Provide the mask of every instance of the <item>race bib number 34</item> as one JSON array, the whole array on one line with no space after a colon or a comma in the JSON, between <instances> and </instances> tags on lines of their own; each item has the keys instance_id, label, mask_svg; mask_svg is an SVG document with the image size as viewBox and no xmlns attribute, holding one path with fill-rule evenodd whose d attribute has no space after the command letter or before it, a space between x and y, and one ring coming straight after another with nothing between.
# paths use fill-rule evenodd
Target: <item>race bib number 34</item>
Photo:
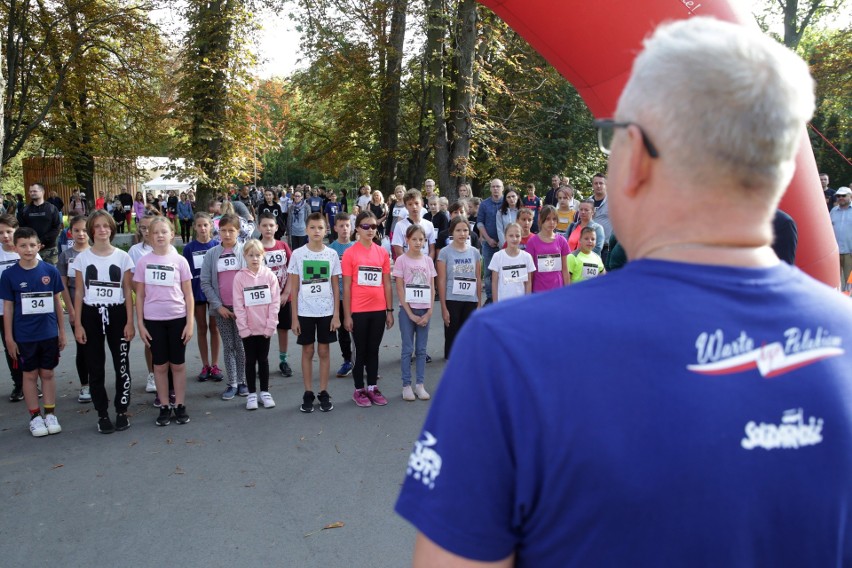
<instances>
[{"instance_id":1,"label":"race bib number 34","mask_svg":"<svg viewBox=\"0 0 852 568\"><path fill-rule=\"evenodd\" d=\"M145 272L145 285L166 286L174 286L175 280L175 269L173 266L161 265L147 265Z\"/></svg>"},{"instance_id":2,"label":"race bib number 34","mask_svg":"<svg viewBox=\"0 0 852 568\"><path fill-rule=\"evenodd\" d=\"M377 287L382 284L382 277L381 268L377 267L363 266L358 267L358 274L357 283L362 286Z\"/></svg>"},{"instance_id":3,"label":"race bib number 34","mask_svg":"<svg viewBox=\"0 0 852 568\"><path fill-rule=\"evenodd\" d=\"M54 295L50 292L31 292L31 293L21 293L22 313L24 315L48 314L54 312Z\"/></svg>"}]
</instances>

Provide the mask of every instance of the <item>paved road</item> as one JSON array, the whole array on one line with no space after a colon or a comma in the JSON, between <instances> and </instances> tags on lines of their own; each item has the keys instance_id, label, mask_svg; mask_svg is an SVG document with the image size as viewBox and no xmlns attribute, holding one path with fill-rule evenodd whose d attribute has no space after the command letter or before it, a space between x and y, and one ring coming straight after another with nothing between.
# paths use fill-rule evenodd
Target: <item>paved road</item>
<instances>
[{"instance_id":1,"label":"paved road","mask_svg":"<svg viewBox=\"0 0 852 568\"><path fill-rule=\"evenodd\" d=\"M296 373L287 380L275 371L270 388L278 407L246 412L244 397L225 402L218 397L225 384L189 382L187 402L190 424L156 427L153 395L144 393L146 373L141 342L135 338L131 350L133 389L130 430L109 435L98 434L93 406L77 403L78 382L73 363L74 345L67 348L57 369L58 411L63 433L36 439L29 434L25 405L6 401L11 384L6 372L0 404L0 497L3 503L0 525L0 568L46 563L67 566L193 566L394 567L409 565L415 530L392 511L409 454L430 403L402 401L399 377L399 332L396 326L385 334L381 353L380 386L390 402L386 407L357 408L351 400L353 380L331 378L332 413L299 413L302 390L298 347L291 336L290 359ZM426 384L433 393L442 369L443 330L438 318L431 327L429 351L435 361L427 366ZM201 365L194 339L187 351L188 368L197 375ZM332 346L332 373L341 363L339 348ZM269 364L277 370L277 349L272 350ZM331 523L344 523L343 527L321 530Z\"/></svg>"}]
</instances>

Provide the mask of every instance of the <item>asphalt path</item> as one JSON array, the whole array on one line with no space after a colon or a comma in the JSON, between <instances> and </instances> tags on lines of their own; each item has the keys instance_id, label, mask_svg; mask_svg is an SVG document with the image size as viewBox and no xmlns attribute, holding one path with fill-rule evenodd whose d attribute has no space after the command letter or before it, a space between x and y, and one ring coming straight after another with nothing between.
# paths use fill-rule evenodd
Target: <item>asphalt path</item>
<instances>
[{"instance_id":1,"label":"asphalt path","mask_svg":"<svg viewBox=\"0 0 852 568\"><path fill-rule=\"evenodd\" d=\"M158 410L151 405L154 395L144 393L146 374L142 342L136 337L131 346L132 395L129 430L106 435L97 432L97 416L91 404L77 403L79 384L74 365L75 344L64 349L57 372L57 413L63 432L37 439L30 436L25 402L10 403L11 380L7 377L0 401L0 496L3 504L0 525L0 568L59 563L65 566L194 566L395 567L410 565L415 530L393 511L409 454L431 403L422 401L408 402L401 400L399 329L396 325L384 335L380 356L380 387L390 403L384 407L358 408L352 400L353 379L333 377L342 360L338 345L331 346L332 376L329 389L335 410L305 414L298 410L303 391L299 347L291 333L289 356L295 375L286 379L278 373L277 339L273 337L270 355L271 392L278 406L247 412L243 396L226 402L219 398L226 383L198 383L193 379L202 368L195 338L186 349L189 377L186 407L191 420L187 425L155 426ZM443 332L437 303L428 341L434 362L427 365L426 386L434 394L443 366ZM107 370L107 393L114 397L112 372Z\"/></svg>"}]
</instances>

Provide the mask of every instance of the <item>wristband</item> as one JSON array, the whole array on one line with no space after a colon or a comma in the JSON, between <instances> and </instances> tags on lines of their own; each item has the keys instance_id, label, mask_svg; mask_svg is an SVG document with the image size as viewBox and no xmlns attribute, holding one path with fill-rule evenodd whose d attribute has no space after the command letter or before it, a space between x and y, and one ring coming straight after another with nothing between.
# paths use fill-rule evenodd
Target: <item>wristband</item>
<instances>
[{"instance_id":1,"label":"wristband","mask_svg":"<svg viewBox=\"0 0 852 568\"><path fill-rule=\"evenodd\" d=\"M388 313L393 313L394 311L394 309L392 308L387 308L386 311Z\"/></svg>"}]
</instances>

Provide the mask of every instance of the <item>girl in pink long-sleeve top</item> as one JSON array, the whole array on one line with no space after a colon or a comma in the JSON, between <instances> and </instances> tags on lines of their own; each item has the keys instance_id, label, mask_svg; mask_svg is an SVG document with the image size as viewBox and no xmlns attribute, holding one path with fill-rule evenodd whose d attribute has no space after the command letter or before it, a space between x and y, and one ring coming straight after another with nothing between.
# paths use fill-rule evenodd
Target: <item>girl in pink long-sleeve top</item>
<instances>
[{"instance_id":1,"label":"girl in pink long-sleeve top","mask_svg":"<svg viewBox=\"0 0 852 568\"><path fill-rule=\"evenodd\" d=\"M271 337L278 323L279 291L278 279L264 263L265 251L260 241L252 239L246 242L243 248L243 254L246 266L235 275L233 283L233 305L238 331L243 343L246 359L246 380L249 392L246 405L247 410L254 410L258 408L258 398L265 409L274 407L275 403L269 392L269 376L268 355ZM259 375L260 385L259 396L256 390L256 375Z\"/></svg>"}]
</instances>

